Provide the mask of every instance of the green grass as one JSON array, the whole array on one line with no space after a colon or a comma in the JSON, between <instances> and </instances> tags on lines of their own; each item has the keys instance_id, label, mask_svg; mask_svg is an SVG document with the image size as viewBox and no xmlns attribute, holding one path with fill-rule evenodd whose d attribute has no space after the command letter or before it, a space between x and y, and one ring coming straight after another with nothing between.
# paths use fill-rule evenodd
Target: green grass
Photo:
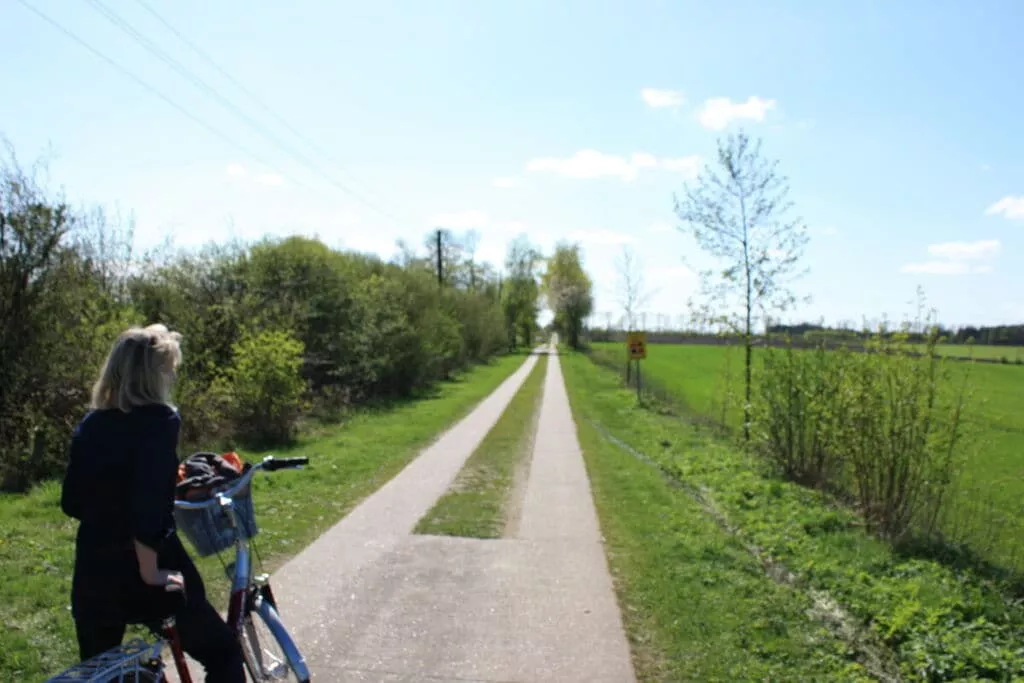
<instances>
[{"instance_id":1,"label":"green grass","mask_svg":"<svg viewBox=\"0 0 1024 683\"><path fill-rule=\"evenodd\" d=\"M939 354L954 357L971 357L981 359L992 359L999 360L1006 358L1008 363L1015 363L1018 359L1024 364L1024 347L1014 346L975 345L941 344L936 347Z\"/></svg>"},{"instance_id":2,"label":"green grass","mask_svg":"<svg viewBox=\"0 0 1024 683\"><path fill-rule=\"evenodd\" d=\"M967 416L973 429L970 456L944 526L949 537L965 542L985 560L1024 571L1024 410L1024 366L981 363L952 365L954 371L967 371L974 394ZM648 359L642 363L644 376L680 401L689 410L736 428L741 424L742 368L742 347L665 345L648 345ZM622 357L621 344L595 344L595 353L607 360ZM755 374L760 366L761 354L755 349Z\"/></svg>"},{"instance_id":3,"label":"green grass","mask_svg":"<svg viewBox=\"0 0 1024 683\"><path fill-rule=\"evenodd\" d=\"M464 465L450 488L417 524L415 533L491 539L502 537L514 512L514 501L517 472L523 484L522 470L529 462L549 357L542 355L499 419Z\"/></svg>"},{"instance_id":4,"label":"green grass","mask_svg":"<svg viewBox=\"0 0 1024 683\"><path fill-rule=\"evenodd\" d=\"M652 405L638 407L634 393L621 387L621 378L579 356L569 356L564 364L605 530L610 539L610 561L616 570L631 632L648 636L654 660L676 667L675 660L700 647L699 639L678 623L687 618L712 622L702 633L715 634L727 618L722 613L753 615L762 614L760 605L738 599L751 593L736 582L711 583L721 603L715 606L675 585L690 574L679 565L695 560L687 552L683 532L698 527L693 509L682 497L674 503L651 482L633 493L636 502L616 498L627 495L626 473L637 470L628 460L594 446L596 438L585 426L591 420L646 457L690 490L701 491L735 530L735 538L790 569L805 598L811 590L827 592L844 610L853 626L861 628L858 651L870 654L874 661L896 661L905 680L1020 680L1024 675L1024 607L1004 598L1003 587L964 569L953 569L931 560L898 557L888 545L864 533L855 514L832 503L820 493L761 475L750 457ZM799 666L820 666L819 651L833 652L824 640L815 650L797 649ZM731 662L748 661L725 640L711 651ZM795 616L784 623L797 643L806 642ZM781 679L830 680L842 674L785 676ZM760 623L757 616L742 616L736 621ZM802 605L799 590L786 599ZM796 616L799 608L777 612ZM769 589L758 583L767 602ZM713 670L711 678L729 678ZM621 481L612 477L621 468Z\"/></svg>"},{"instance_id":5,"label":"green grass","mask_svg":"<svg viewBox=\"0 0 1024 683\"><path fill-rule=\"evenodd\" d=\"M630 406L630 398L611 386L584 357L569 354L563 361L569 394L633 654L634 666L640 681L871 680L851 658L847 646L805 615L812 603L805 594L772 582L737 540L719 528L684 490L670 486L660 472L605 438L592 422L608 423L608 413Z\"/></svg>"},{"instance_id":6,"label":"green grass","mask_svg":"<svg viewBox=\"0 0 1024 683\"><path fill-rule=\"evenodd\" d=\"M274 569L320 535L363 499L400 471L426 444L490 393L524 361L522 355L512 355L472 369L453 382L442 383L429 398L398 404L388 409L357 412L344 425L320 428L304 436L295 447L274 453L311 457L310 469L260 477L253 487L260 530L256 542L269 567ZM0 662L0 681L39 681L75 662L77 653L69 603L76 522L65 517L59 509L60 485L50 481L23 495L0 495ZM226 608L226 581L216 556L198 561L216 607ZM249 460L261 459L262 453L242 453Z\"/></svg>"}]
</instances>

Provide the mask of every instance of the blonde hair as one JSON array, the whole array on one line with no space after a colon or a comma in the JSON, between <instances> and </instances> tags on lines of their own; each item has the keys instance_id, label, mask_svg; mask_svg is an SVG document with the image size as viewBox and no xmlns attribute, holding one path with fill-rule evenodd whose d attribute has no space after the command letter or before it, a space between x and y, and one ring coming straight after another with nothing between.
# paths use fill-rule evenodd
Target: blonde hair
<instances>
[{"instance_id":1,"label":"blonde hair","mask_svg":"<svg viewBox=\"0 0 1024 683\"><path fill-rule=\"evenodd\" d=\"M153 324L144 328L134 327L122 332L115 341L92 391L91 408L96 409L118 409L124 412L130 412L132 408L146 405L159 404L169 405L176 371L182 360L180 345L181 335L160 324Z\"/></svg>"}]
</instances>

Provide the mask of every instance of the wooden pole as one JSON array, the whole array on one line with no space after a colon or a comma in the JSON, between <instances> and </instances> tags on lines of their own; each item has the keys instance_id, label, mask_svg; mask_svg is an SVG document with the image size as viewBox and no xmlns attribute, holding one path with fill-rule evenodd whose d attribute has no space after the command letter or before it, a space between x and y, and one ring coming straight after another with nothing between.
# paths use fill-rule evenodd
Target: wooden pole
<instances>
[{"instance_id":1,"label":"wooden pole","mask_svg":"<svg viewBox=\"0 0 1024 683\"><path fill-rule=\"evenodd\" d=\"M436 259L437 275L439 287L443 287L444 282L444 278L442 254L443 245L442 242L442 231L439 227L436 234Z\"/></svg>"},{"instance_id":2,"label":"wooden pole","mask_svg":"<svg viewBox=\"0 0 1024 683\"><path fill-rule=\"evenodd\" d=\"M636 362L636 366L637 394L638 401L642 400L641 366L639 358Z\"/></svg>"}]
</instances>

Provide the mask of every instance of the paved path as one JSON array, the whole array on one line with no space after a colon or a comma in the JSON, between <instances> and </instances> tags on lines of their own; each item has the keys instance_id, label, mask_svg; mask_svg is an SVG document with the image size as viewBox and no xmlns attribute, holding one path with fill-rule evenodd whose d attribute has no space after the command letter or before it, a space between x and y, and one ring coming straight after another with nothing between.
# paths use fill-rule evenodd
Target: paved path
<instances>
[{"instance_id":1,"label":"paved path","mask_svg":"<svg viewBox=\"0 0 1024 683\"><path fill-rule=\"evenodd\" d=\"M411 535L412 528L446 490L464 462L494 424L536 361L534 356L463 421L456 425L394 478L275 574L274 583L285 621L304 650L315 680L344 683L359 681L398 683L457 681L631 683L635 678L602 546L600 534L557 356L550 356L536 443L517 538L486 540Z\"/></svg>"}]
</instances>

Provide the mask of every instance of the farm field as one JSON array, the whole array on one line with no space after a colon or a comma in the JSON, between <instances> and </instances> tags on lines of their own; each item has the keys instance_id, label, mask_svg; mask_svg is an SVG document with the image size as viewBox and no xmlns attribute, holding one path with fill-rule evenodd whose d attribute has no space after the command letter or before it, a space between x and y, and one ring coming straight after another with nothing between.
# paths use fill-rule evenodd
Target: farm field
<instances>
[{"instance_id":1,"label":"farm field","mask_svg":"<svg viewBox=\"0 0 1024 683\"><path fill-rule=\"evenodd\" d=\"M969 407L968 418L974 431L970 458L962 477L945 531L954 538L965 541L972 549L991 561L1024 570L1024 401L1024 366L983 363L954 365L952 370L967 372L974 394ZM645 383L670 394L693 413L736 427L740 425L741 416L739 399L742 395L743 352L739 347L651 344L642 368ZM606 361L625 356L621 344L595 344L595 353ZM757 369L762 354L755 349L755 392ZM727 400L730 390L735 397Z\"/></svg>"},{"instance_id":2,"label":"farm field","mask_svg":"<svg viewBox=\"0 0 1024 683\"><path fill-rule=\"evenodd\" d=\"M1014 363L1019 360L1024 364L1024 347L1016 346L1005 346L979 345L969 346L957 344L941 344L936 347L940 354L953 357L972 357L980 359L994 359L999 360L1005 358L1010 363Z\"/></svg>"}]
</instances>

